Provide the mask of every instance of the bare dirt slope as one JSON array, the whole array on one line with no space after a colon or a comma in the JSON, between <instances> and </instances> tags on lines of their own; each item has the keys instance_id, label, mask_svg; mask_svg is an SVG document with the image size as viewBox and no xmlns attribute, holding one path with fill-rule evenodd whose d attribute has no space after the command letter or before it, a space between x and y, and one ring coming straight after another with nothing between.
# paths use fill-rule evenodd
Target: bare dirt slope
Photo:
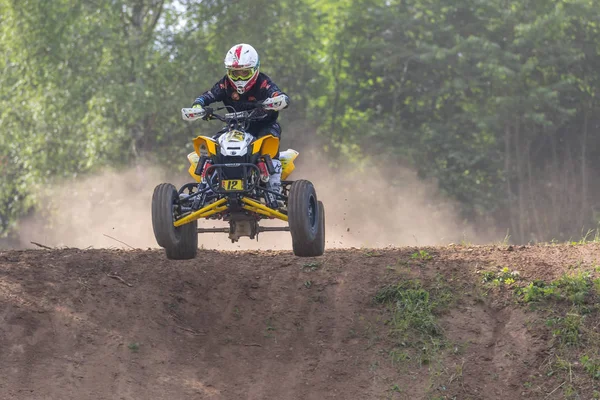
<instances>
[{"instance_id":1,"label":"bare dirt slope","mask_svg":"<svg viewBox=\"0 0 600 400\"><path fill-rule=\"evenodd\" d=\"M222 252L202 250L197 260L176 262L167 260L161 251L87 250L76 249L0 251L0 399L125 399L517 399L569 398L568 387L584 398L591 398L596 386L574 354L569 371L554 367L555 338L536 321L547 317L516 302L511 288L482 283L482 271L501 272L504 267L519 271L519 282L503 286L525 284L536 279L554 280L574 267L595 273L600 247L590 244L579 246L546 246L517 248L452 246L446 248L366 250L334 250L317 259L298 259L289 252ZM387 284L419 282L437 302L434 310L436 333L414 322L406 332L389 304L375 301Z\"/></svg>"}]
</instances>

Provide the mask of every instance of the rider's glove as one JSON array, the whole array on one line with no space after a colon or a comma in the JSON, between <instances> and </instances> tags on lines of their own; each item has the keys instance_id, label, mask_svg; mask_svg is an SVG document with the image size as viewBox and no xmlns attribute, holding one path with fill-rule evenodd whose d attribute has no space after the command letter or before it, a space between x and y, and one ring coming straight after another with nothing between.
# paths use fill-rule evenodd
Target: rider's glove
<instances>
[{"instance_id":1,"label":"rider's glove","mask_svg":"<svg viewBox=\"0 0 600 400\"><path fill-rule=\"evenodd\" d=\"M212 112L207 106L206 110L201 103L194 103L191 108L182 108L182 118L187 121L192 121L200 117L206 120L208 114Z\"/></svg>"},{"instance_id":2,"label":"rider's glove","mask_svg":"<svg viewBox=\"0 0 600 400\"><path fill-rule=\"evenodd\" d=\"M212 116L212 109L209 107L204 108L202 103L197 103L192 106L192 108L197 109L198 109L199 113L204 113L205 115L201 118L206 121L213 119Z\"/></svg>"},{"instance_id":3,"label":"rider's glove","mask_svg":"<svg viewBox=\"0 0 600 400\"><path fill-rule=\"evenodd\" d=\"M265 109L268 110L278 111L286 108L289 104L289 99L287 95L282 94L277 96L266 99L262 104Z\"/></svg>"}]
</instances>

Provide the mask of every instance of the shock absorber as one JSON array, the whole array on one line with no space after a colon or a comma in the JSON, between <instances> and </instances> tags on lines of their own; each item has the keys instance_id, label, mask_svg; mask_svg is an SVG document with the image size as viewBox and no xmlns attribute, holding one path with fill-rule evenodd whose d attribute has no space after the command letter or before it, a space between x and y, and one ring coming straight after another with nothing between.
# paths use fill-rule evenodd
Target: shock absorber
<instances>
[{"instance_id":1,"label":"shock absorber","mask_svg":"<svg viewBox=\"0 0 600 400\"><path fill-rule=\"evenodd\" d=\"M265 183L269 182L270 178L269 169L267 163L263 161L259 161L257 164L260 172L260 177L261 181ZM264 192L266 202L269 207L274 208L278 207L277 199L273 194L268 192ZM265 185L268 190L270 185Z\"/></svg>"},{"instance_id":2,"label":"shock absorber","mask_svg":"<svg viewBox=\"0 0 600 400\"><path fill-rule=\"evenodd\" d=\"M207 157L205 156L203 156L199 158L196 164L195 172L194 173L199 176L201 175L204 168L204 165L207 159ZM191 153L194 154L196 153Z\"/></svg>"},{"instance_id":3,"label":"shock absorber","mask_svg":"<svg viewBox=\"0 0 600 400\"><path fill-rule=\"evenodd\" d=\"M207 183L206 178L206 173L209 168L212 164L212 162L210 159L206 159L206 160L202 169L201 176L201 182L203 183Z\"/></svg>"},{"instance_id":4,"label":"shock absorber","mask_svg":"<svg viewBox=\"0 0 600 400\"><path fill-rule=\"evenodd\" d=\"M262 181L266 183L267 182L269 181L270 175L269 173L266 165L265 162L261 161L257 163L260 173L260 177Z\"/></svg>"}]
</instances>

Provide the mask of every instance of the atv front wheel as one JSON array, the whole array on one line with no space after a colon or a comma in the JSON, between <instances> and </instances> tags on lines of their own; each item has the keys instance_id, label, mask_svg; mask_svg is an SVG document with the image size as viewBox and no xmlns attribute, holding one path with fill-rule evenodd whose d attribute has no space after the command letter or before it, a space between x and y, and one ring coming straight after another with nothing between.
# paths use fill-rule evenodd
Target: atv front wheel
<instances>
[{"instance_id":1,"label":"atv front wheel","mask_svg":"<svg viewBox=\"0 0 600 400\"><path fill-rule=\"evenodd\" d=\"M324 204L320 201L318 201L319 211L319 216L320 224L321 228L318 233L314 245L317 246L316 251L322 255L324 253L325 245L325 215Z\"/></svg>"},{"instance_id":2,"label":"atv front wheel","mask_svg":"<svg viewBox=\"0 0 600 400\"><path fill-rule=\"evenodd\" d=\"M289 191L288 200L288 221L292 238L293 251L296 256L305 257L313 257L320 256L324 253L325 237L325 226L324 207L322 203L318 201L314 187L311 182L304 180L299 180L292 183Z\"/></svg>"},{"instance_id":3,"label":"atv front wheel","mask_svg":"<svg viewBox=\"0 0 600 400\"><path fill-rule=\"evenodd\" d=\"M152 199L152 221L154 234L158 244L165 249L167 258L177 260L191 259L195 258L197 254L198 244L197 221L191 222L178 227L173 225L179 210L179 197L176 189L172 184L162 183L155 188Z\"/></svg>"}]
</instances>

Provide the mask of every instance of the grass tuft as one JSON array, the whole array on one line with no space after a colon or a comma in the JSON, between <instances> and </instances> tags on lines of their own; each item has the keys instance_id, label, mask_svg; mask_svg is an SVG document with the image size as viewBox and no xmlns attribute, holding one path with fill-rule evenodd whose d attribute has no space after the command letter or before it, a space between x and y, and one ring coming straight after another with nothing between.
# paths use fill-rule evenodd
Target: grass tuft
<instances>
[{"instance_id":1,"label":"grass tuft","mask_svg":"<svg viewBox=\"0 0 600 400\"><path fill-rule=\"evenodd\" d=\"M574 305L580 306L586 304L588 300L593 294L593 288L600 286L600 281L592 279L591 273L587 272L579 272L570 276L566 274L554 281L547 283L541 280L536 280L521 288L516 288L516 293L520 296L522 301L526 303L537 303L548 300L567 301Z\"/></svg>"},{"instance_id":2,"label":"grass tuft","mask_svg":"<svg viewBox=\"0 0 600 400\"><path fill-rule=\"evenodd\" d=\"M431 293L423 287L419 281L411 280L383 287L375 296L374 300L378 303L387 305L391 312L391 317L384 322L390 327L390 337L395 341L395 346L389 353L394 364L399 364L407 360L415 360L421 365L426 365L431 363L439 351L445 347L445 342L443 338L443 331L437 320L436 312L446 305L447 295L439 296L444 300L440 302L432 298ZM444 294L445 292L441 290L435 294Z\"/></svg>"}]
</instances>

